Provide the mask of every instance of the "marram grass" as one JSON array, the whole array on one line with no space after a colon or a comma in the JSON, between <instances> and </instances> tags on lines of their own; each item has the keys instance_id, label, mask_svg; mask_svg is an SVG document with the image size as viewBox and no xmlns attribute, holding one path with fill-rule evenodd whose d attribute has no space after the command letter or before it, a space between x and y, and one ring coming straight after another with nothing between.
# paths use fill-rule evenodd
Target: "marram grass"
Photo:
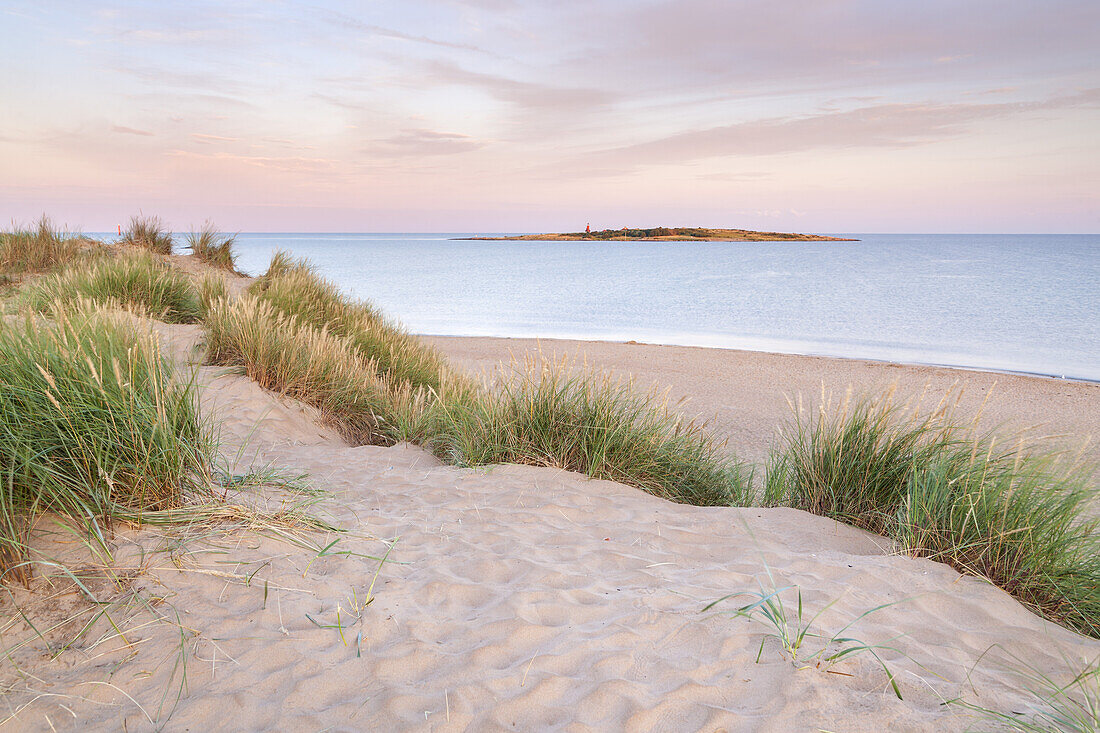
<instances>
[{"instance_id":1,"label":"marram grass","mask_svg":"<svg viewBox=\"0 0 1100 733\"><path fill-rule=\"evenodd\" d=\"M173 250L173 239L172 234L158 217L152 216L136 216L131 218L129 227L122 235L119 243L149 250L157 254L166 255L171 255Z\"/></svg>"},{"instance_id":2,"label":"marram grass","mask_svg":"<svg viewBox=\"0 0 1100 733\"><path fill-rule=\"evenodd\" d=\"M197 291L203 321L214 304L221 300L229 298L229 287L225 273L215 271L201 274L194 282Z\"/></svg>"},{"instance_id":3,"label":"marram grass","mask_svg":"<svg viewBox=\"0 0 1100 733\"><path fill-rule=\"evenodd\" d=\"M439 390L443 383L458 379L440 354L387 319L371 304L353 300L342 294L335 285L318 276L307 262L290 258L286 253L279 252L273 258L266 274L251 287L251 292L284 314L296 316L302 323L346 337L364 358L372 360L380 375L398 385L405 382L416 388Z\"/></svg>"},{"instance_id":4,"label":"marram grass","mask_svg":"<svg viewBox=\"0 0 1100 733\"><path fill-rule=\"evenodd\" d=\"M203 303L198 290L187 275L175 270L151 253L130 251L113 256L104 256L87 265L75 266L32 282L23 292L23 303L36 311L47 312L60 305L86 299L105 305L120 306L150 317L172 323L192 323L200 320L203 312Z\"/></svg>"},{"instance_id":5,"label":"marram grass","mask_svg":"<svg viewBox=\"0 0 1100 733\"><path fill-rule=\"evenodd\" d=\"M187 236L187 244L192 251L193 256L199 260L213 267L236 274L236 255L233 250L236 239L236 235L227 235L219 233L212 223L208 222L197 232L190 232Z\"/></svg>"},{"instance_id":6,"label":"marram grass","mask_svg":"<svg viewBox=\"0 0 1100 733\"><path fill-rule=\"evenodd\" d=\"M822 409L808 419L800 417L770 462L766 479L766 500L827 516L894 538L905 552L950 564L961 572L985 577L1043 615L1089 636L1100 637L1100 530L1088 511L1097 498L1090 467L1069 455L1025 438L1006 439L954 422L944 406L923 417L906 413L887 398L846 401L837 412Z\"/></svg>"},{"instance_id":7,"label":"marram grass","mask_svg":"<svg viewBox=\"0 0 1100 733\"><path fill-rule=\"evenodd\" d=\"M426 445L449 463L466 466L508 462L562 467L598 478L618 480L679 502L713 505L744 504L751 498L749 471L725 455L724 447L700 425L683 419L652 394L637 393L631 384L614 382L602 375L532 364L518 379L504 378L496 388L481 388L451 369L439 354L388 322L372 305L348 299L332 284L317 276L308 263L278 252L265 274L239 303L218 308L206 321L212 362L241 365L265 387L289 394L317 407L354 442L412 440ZM378 380L366 378L373 370Z\"/></svg>"},{"instance_id":8,"label":"marram grass","mask_svg":"<svg viewBox=\"0 0 1100 733\"><path fill-rule=\"evenodd\" d=\"M85 303L52 324L29 315L0 323L0 568L7 578L26 578L29 574L26 539L35 518L45 512L56 512L86 524L92 537L100 534L100 523L115 516L138 521L143 512L175 508L187 487L203 485L213 457L212 441L197 414L193 384L175 374L150 333L137 330L130 319L93 311L94 305Z\"/></svg>"},{"instance_id":9,"label":"marram grass","mask_svg":"<svg viewBox=\"0 0 1100 733\"><path fill-rule=\"evenodd\" d=\"M287 395L319 409L326 420L354 444L386 444L394 442L390 435L388 418L393 408L393 392L370 362L361 358L349 339L323 329L316 329L276 310L272 305L246 294L233 301L223 299L214 302L206 315L207 357L210 364L242 367L245 373L262 387Z\"/></svg>"},{"instance_id":10,"label":"marram grass","mask_svg":"<svg viewBox=\"0 0 1100 733\"><path fill-rule=\"evenodd\" d=\"M457 390L428 408L427 444L445 461L462 466L510 463L555 467L628 484L676 502L700 505L742 505L752 502L751 472L727 455L722 444L697 423L682 418L654 393L637 392L631 383L581 369L567 363L548 363L531 360L481 392Z\"/></svg>"},{"instance_id":11,"label":"marram grass","mask_svg":"<svg viewBox=\"0 0 1100 733\"><path fill-rule=\"evenodd\" d=\"M54 227L49 218L43 215L36 224L28 228L17 228L11 231L0 232L0 273L18 274L44 272L66 264L77 258L86 240L82 237L61 232Z\"/></svg>"}]
</instances>

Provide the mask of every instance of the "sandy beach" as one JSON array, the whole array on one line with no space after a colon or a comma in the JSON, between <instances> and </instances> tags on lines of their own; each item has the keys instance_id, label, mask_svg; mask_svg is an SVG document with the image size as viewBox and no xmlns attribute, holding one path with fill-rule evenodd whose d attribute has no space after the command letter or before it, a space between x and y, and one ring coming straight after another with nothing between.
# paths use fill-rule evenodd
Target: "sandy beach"
<instances>
[{"instance_id":1,"label":"sandy beach","mask_svg":"<svg viewBox=\"0 0 1100 733\"><path fill-rule=\"evenodd\" d=\"M792 731L965 730L977 721L955 698L998 710L1029 711L1036 701L1024 692L1009 653L1058 678L1100 656L1100 644L1043 620L998 588L934 562L899 555L880 537L793 509L706 508L674 504L623 485L552 469L512 466L476 470L448 467L417 447L350 447L307 406L275 395L222 368L200 367L203 411L221 421L222 454L238 471L248 462L309 473L309 483L327 494L309 509L344 531L273 534L230 525L195 529L124 529L107 539L117 579L92 585L105 613L92 619L71 586L14 588L3 604L18 603L26 617L11 615L2 632L12 662L2 676L7 729L246 730L547 730ZM993 420L1048 421L1055 430L1084 432L1095 427L1100 390L1095 385L859 362L638 345L553 343L555 350L585 353L591 362L670 385L675 396L692 396L691 409L714 412L735 446L748 456L760 455L787 409L781 393L897 381L903 388L944 387L966 376L975 394L996 381L1002 398ZM703 607L727 594L779 590L792 613L800 591L815 632L793 662L766 624L727 613L753 599L747 594L704 613ZM473 370L538 344L494 339L432 339L433 343ZM873 645L896 679L904 699L897 699L881 666L867 653L829 665L811 655L852 621L845 634ZM35 547L89 572L99 562L47 517L37 528ZM167 352L183 363L201 356L201 327L154 324ZM226 495L244 505L289 506L301 499L275 487ZM77 625L91 621L91 632L70 647L61 646Z\"/></svg>"}]
</instances>

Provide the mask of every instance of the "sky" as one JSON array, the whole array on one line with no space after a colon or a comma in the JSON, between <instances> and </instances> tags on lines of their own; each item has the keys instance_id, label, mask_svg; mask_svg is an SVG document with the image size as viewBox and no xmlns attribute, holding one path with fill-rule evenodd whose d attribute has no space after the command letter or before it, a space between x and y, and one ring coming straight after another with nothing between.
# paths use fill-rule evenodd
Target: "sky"
<instances>
[{"instance_id":1,"label":"sky","mask_svg":"<svg viewBox=\"0 0 1100 733\"><path fill-rule=\"evenodd\" d=\"M0 219L24 224L47 212L57 223L89 231L113 230L135 214L158 215L179 232L210 220L226 231L522 232L657 226L708 226L808 232L1100 232L1100 3L1095 0L751 0L413 0L342 2L88 2L0 0Z\"/></svg>"}]
</instances>

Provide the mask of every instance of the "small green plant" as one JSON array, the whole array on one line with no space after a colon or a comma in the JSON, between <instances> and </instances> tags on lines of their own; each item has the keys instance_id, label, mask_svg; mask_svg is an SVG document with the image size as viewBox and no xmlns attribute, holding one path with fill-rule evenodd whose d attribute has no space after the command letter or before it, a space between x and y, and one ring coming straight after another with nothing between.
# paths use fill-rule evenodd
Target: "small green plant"
<instances>
[{"instance_id":1,"label":"small green plant","mask_svg":"<svg viewBox=\"0 0 1100 733\"><path fill-rule=\"evenodd\" d=\"M221 234L211 222L206 222L199 232L190 232L187 236L187 243L193 254L197 259L212 266L236 274L236 255L233 250L236 239L236 235L229 235Z\"/></svg>"},{"instance_id":2,"label":"small green plant","mask_svg":"<svg viewBox=\"0 0 1100 733\"><path fill-rule=\"evenodd\" d=\"M985 652L974 665L975 667L994 649L1000 649L1008 658L998 665L1005 671L1022 682L1023 690L1030 698L1028 705L1030 711L1001 712L958 698L947 701L977 713L985 720L1001 728L1028 733L1094 733L1100 730L1100 658L1081 666L1067 659L1065 668L1071 671L1057 679L1022 658L996 645Z\"/></svg>"},{"instance_id":3,"label":"small green plant","mask_svg":"<svg viewBox=\"0 0 1100 733\"><path fill-rule=\"evenodd\" d=\"M133 252L111 257L103 257L87 266L71 267L61 272L46 276L30 284L22 295L23 304L39 312L49 312L56 307L82 300L90 300L101 304L127 308L147 316L172 323L194 323L202 317L204 307L199 292L189 278L147 252Z\"/></svg>"},{"instance_id":4,"label":"small green plant","mask_svg":"<svg viewBox=\"0 0 1100 733\"><path fill-rule=\"evenodd\" d=\"M157 216L136 216L131 218L130 225L119 240L121 244L143 248L161 255L171 255L173 250L173 239L172 234Z\"/></svg>"},{"instance_id":5,"label":"small green plant","mask_svg":"<svg viewBox=\"0 0 1100 733\"><path fill-rule=\"evenodd\" d=\"M305 614L307 619L317 627L323 629L336 629L345 647L349 645L348 637L344 632L354 625L362 626L364 610L375 600L374 589L379 573L389 557L399 538L395 538L392 542L388 542L385 554L379 558L363 555L359 553L336 553L338 554L353 555L378 560L379 564L364 595L360 596L357 590L353 587L350 595L346 598L347 608L342 603L338 603L335 612L335 623L322 624L308 614ZM361 645L363 636L361 627L354 640L356 648L356 656L361 657ZM337 541L333 541L330 545L323 549L319 557Z\"/></svg>"},{"instance_id":6,"label":"small green plant","mask_svg":"<svg viewBox=\"0 0 1100 733\"><path fill-rule=\"evenodd\" d=\"M793 586L777 587L770 568L765 564L769 587L758 580L759 590L730 594L708 604L701 611L706 612L723 602L734 598L747 597L755 600L736 609L731 615L762 623L771 629L762 639L755 659L758 664L763 656L765 643L769 638L777 640L785 656L799 668L823 668L828 670L834 665L853 656L864 654L871 656L886 675L892 690L898 699L902 699L901 691L893 674L878 652L882 650L899 651L893 647L868 643L847 635L849 628L869 615L895 604L883 604L862 613L835 633L827 634L815 630L815 624L821 616L840 599L834 600L810 616L805 609L801 589ZM796 606L792 609L784 599L783 594L789 591L796 592ZM813 647L806 649L806 645L811 642Z\"/></svg>"},{"instance_id":7,"label":"small green plant","mask_svg":"<svg viewBox=\"0 0 1100 733\"><path fill-rule=\"evenodd\" d=\"M32 273L46 271L67 264L77 257L86 243L91 244L90 240L78 235L71 235L57 230L47 216L43 215L32 228L17 228L9 232L0 232L0 272L9 273Z\"/></svg>"}]
</instances>

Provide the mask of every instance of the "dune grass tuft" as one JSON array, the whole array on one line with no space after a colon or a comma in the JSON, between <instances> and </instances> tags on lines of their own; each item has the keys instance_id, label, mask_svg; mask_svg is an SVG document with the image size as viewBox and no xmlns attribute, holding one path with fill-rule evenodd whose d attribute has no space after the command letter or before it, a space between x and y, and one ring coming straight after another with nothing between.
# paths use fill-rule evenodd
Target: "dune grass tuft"
<instances>
[{"instance_id":1,"label":"dune grass tuft","mask_svg":"<svg viewBox=\"0 0 1100 733\"><path fill-rule=\"evenodd\" d=\"M166 255L172 254L173 248L173 239L172 234L158 216L136 216L131 218L130 225L119 240L121 244L147 249L157 254Z\"/></svg>"},{"instance_id":2,"label":"dune grass tuft","mask_svg":"<svg viewBox=\"0 0 1100 733\"><path fill-rule=\"evenodd\" d=\"M1089 467L1073 457L1022 437L1008 439L954 422L944 405L924 417L909 415L890 398L846 401L835 414L824 408L808 420L801 417L767 467L766 496L769 503L788 505L843 521L895 539L909 553L946 563L963 572L985 577L1043 615L1086 634L1100 638L1100 534L1097 520L1089 518L1088 508L1096 498Z\"/></svg>"},{"instance_id":3,"label":"dune grass tuft","mask_svg":"<svg viewBox=\"0 0 1100 733\"><path fill-rule=\"evenodd\" d=\"M203 305L199 291L186 274L176 271L149 252L130 252L113 256L103 256L89 265L69 268L61 272L43 277L28 286L22 296L24 304L40 312L48 312L55 307L81 299L87 299L104 304L111 304L171 323L191 323L199 320L203 312Z\"/></svg>"},{"instance_id":4,"label":"dune grass tuft","mask_svg":"<svg viewBox=\"0 0 1100 733\"><path fill-rule=\"evenodd\" d=\"M207 272L197 277L194 281L200 303L203 320L213 306L220 300L229 298L229 288L225 274L220 272Z\"/></svg>"},{"instance_id":5,"label":"dune grass tuft","mask_svg":"<svg viewBox=\"0 0 1100 733\"><path fill-rule=\"evenodd\" d=\"M392 391L371 362L362 359L349 339L303 323L295 316L279 312L271 304L246 294L231 302L225 299L213 302L205 318L208 360L211 364L243 367L246 374L266 389L282 393L318 408L327 420L351 442L357 444L388 444L393 442L388 426L393 403Z\"/></svg>"},{"instance_id":6,"label":"dune grass tuft","mask_svg":"<svg viewBox=\"0 0 1100 733\"><path fill-rule=\"evenodd\" d=\"M278 250L273 255L267 270L258 280L264 282L293 273L304 273L317 274L316 267L305 258L296 258L289 252L285 250Z\"/></svg>"},{"instance_id":7,"label":"dune grass tuft","mask_svg":"<svg viewBox=\"0 0 1100 733\"><path fill-rule=\"evenodd\" d=\"M233 250L236 239L236 235L226 235L219 233L212 223L206 222L199 232L192 231L187 236L187 243L193 254L197 259L212 266L236 274L236 255Z\"/></svg>"},{"instance_id":8,"label":"dune grass tuft","mask_svg":"<svg viewBox=\"0 0 1100 733\"><path fill-rule=\"evenodd\" d=\"M69 263L79 255L86 240L82 237L64 233L54 227L49 218L43 215L36 224L28 228L16 228L12 231L0 233L0 272L17 274L43 272Z\"/></svg>"},{"instance_id":9,"label":"dune grass tuft","mask_svg":"<svg viewBox=\"0 0 1100 733\"><path fill-rule=\"evenodd\" d=\"M29 316L0 323L0 566L7 578L28 578L26 537L35 519L44 512L58 512L86 525L91 536L101 535L103 521L116 517L140 521L141 512L174 508L187 487L201 483L213 460L212 441L197 414L192 383L176 377L150 333L137 330L129 320L96 311L87 303L52 324Z\"/></svg>"},{"instance_id":10,"label":"dune grass tuft","mask_svg":"<svg viewBox=\"0 0 1100 733\"><path fill-rule=\"evenodd\" d=\"M422 387L438 391L444 382L457 379L440 354L387 319L371 304L354 300L342 294L335 285L318 276L308 263L294 259L280 251L273 258L266 274L255 282L249 291L283 313L296 316L302 323L348 338L362 356L373 361L380 375L396 384L407 382L415 389Z\"/></svg>"},{"instance_id":11,"label":"dune grass tuft","mask_svg":"<svg viewBox=\"0 0 1100 733\"><path fill-rule=\"evenodd\" d=\"M428 408L427 444L444 460L462 466L510 463L557 467L631 485L676 502L700 505L742 505L752 502L751 472L724 454L724 447L699 424L682 418L654 393L638 393L630 382L575 368L570 364L528 361L512 374L503 374L496 389L480 391L456 390Z\"/></svg>"}]
</instances>

